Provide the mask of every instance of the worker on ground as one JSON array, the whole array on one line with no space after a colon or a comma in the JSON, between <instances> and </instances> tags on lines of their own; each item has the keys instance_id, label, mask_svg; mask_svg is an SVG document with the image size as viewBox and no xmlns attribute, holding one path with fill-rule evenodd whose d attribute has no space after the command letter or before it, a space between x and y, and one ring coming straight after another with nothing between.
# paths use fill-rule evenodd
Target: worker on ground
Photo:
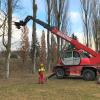
<instances>
[{"instance_id":1,"label":"worker on ground","mask_svg":"<svg viewBox=\"0 0 100 100\"><path fill-rule=\"evenodd\" d=\"M45 71L44 64L40 64L40 67L38 71L39 75L39 82L37 83L42 84L46 81L45 76Z\"/></svg>"}]
</instances>

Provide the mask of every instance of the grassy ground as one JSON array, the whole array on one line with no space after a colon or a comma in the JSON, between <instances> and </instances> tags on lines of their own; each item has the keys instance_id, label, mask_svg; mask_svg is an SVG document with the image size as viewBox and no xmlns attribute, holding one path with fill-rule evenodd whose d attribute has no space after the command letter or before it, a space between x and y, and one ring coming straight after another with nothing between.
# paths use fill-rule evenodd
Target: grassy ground
<instances>
[{"instance_id":1,"label":"grassy ground","mask_svg":"<svg viewBox=\"0 0 100 100\"><path fill-rule=\"evenodd\" d=\"M10 78L8 80L4 78L5 73L4 60L0 60L0 100L100 100L100 85L96 84L96 81L94 81L88 82L83 80L79 78L68 78L59 80L54 77L47 81L47 83L43 84L37 84L38 80L38 78L37 74L35 75L31 74L32 72L32 65L30 61L27 61L27 63L23 65L21 60L17 60L13 59L10 64Z\"/></svg>"},{"instance_id":2,"label":"grassy ground","mask_svg":"<svg viewBox=\"0 0 100 100\"><path fill-rule=\"evenodd\" d=\"M100 85L96 84L96 82L95 81L89 82L85 81L81 79L73 79L75 78L67 79L63 79L59 80L55 78L53 78L47 81L47 83L43 84L37 84L37 75L31 75L31 74L26 77L16 78L10 78L9 80L5 80L5 79L0 80L0 100L100 100Z\"/></svg>"}]
</instances>

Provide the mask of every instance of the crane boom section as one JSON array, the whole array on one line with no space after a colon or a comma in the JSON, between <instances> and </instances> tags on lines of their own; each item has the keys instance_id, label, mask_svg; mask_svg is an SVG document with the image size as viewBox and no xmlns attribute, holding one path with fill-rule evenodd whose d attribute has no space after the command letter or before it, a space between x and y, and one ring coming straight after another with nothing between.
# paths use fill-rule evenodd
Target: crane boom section
<instances>
[{"instance_id":1,"label":"crane boom section","mask_svg":"<svg viewBox=\"0 0 100 100\"><path fill-rule=\"evenodd\" d=\"M46 23L38 19L36 19L32 16L27 16L24 21L16 22L15 21L15 26L16 24L17 28L20 28L20 26L25 26L28 22L28 21L32 20L37 23L39 24L50 31L54 34L65 40L69 42L73 45L75 46L75 48L79 50L80 49L81 49L87 52L93 56L95 57L98 56L98 53L89 48L82 44L77 41L78 40L73 39L62 32L61 32L55 27L53 27Z\"/></svg>"}]
</instances>

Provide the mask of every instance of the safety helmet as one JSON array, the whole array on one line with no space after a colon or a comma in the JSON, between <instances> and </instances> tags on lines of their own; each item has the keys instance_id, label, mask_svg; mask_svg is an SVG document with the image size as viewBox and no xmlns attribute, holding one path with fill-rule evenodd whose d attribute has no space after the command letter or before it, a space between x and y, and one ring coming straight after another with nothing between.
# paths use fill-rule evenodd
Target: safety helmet
<instances>
[{"instance_id":1,"label":"safety helmet","mask_svg":"<svg viewBox=\"0 0 100 100\"><path fill-rule=\"evenodd\" d=\"M39 65L42 67L45 65L41 64Z\"/></svg>"}]
</instances>

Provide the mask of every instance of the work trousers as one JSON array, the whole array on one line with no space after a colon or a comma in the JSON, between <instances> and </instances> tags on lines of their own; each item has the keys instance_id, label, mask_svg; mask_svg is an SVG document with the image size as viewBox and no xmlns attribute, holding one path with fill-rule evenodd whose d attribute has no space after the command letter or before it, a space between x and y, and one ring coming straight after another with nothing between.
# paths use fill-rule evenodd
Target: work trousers
<instances>
[{"instance_id":1,"label":"work trousers","mask_svg":"<svg viewBox=\"0 0 100 100\"><path fill-rule=\"evenodd\" d=\"M43 84L45 81L45 77L44 72L39 72L39 84Z\"/></svg>"}]
</instances>

